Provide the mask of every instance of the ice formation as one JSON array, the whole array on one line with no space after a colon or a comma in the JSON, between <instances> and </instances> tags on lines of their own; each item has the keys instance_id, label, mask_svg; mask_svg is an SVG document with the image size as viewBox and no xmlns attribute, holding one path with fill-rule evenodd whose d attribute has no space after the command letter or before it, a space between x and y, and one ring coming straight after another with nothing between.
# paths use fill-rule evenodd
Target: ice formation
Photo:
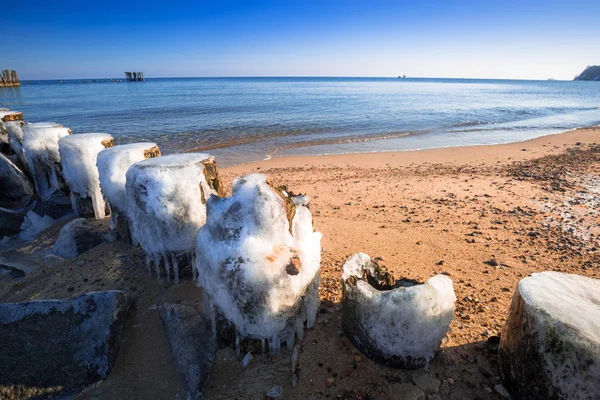
<instances>
[{"instance_id":1,"label":"ice formation","mask_svg":"<svg viewBox=\"0 0 600 400\"><path fill-rule=\"evenodd\" d=\"M29 170L34 180L36 191L43 200L49 200L56 191L66 189L62 173L58 144L58 140L70 134L70 130L54 123L36 123L23 125L23 146Z\"/></svg>"},{"instance_id":2,"label":"ice formation","mask_svg":"<svg viewBox=\"0 0 600 400\"><path fill-rule=\"evenodd\" d=\"M9 122L5 122L4 126L7 132L8 143L11 148L15 153L24 168L27 168L27 162L24 151L23 146L23 136L22 123L19 121L11 121Z\"/></svg>"},{"instance_id":3,"label":"ice formation","mask_svg":"<svg viewBox=\"0 0 600 400\"><path fill-rule=\"evenodd\" d=\"M600 280L577 275L555 272L535 273L520 281L513 298L508 317L502 332L499 353L499 369L505 385L512 395L518 398L600 399L600 314Z\"/></svg>"},{"instance_id":4,"label":"ice formation","mask_svg":"<svg viewBox=\"0 0 600 400\"><path fill-rule=\"evenodd\" d=\"M56 220L49 216L41 216L33 211L29 211L26 215L22 224L20 227L21 231L19 234L20 238L27 241L33 240L37 235L54 224Z\"/></svg>"},{"instance_id":5,"label":"ice formation","mask_svg":"<svg viewBox=\"0 0 600 400\"><path fill-rule=\"evenodd\" d=\"M74 211L80 216L85 217L93 216L97 219L105 218L105 209L106 205L100 187L98 169L96 165L98 154L104 149L113 145L112 135L105 133L85 133L65 136L59 140L59 149L62 166L63 175L71 191L71 199Z\"/></svg>"},{"instance_id":6,"label":"ice formation","mask_svg":"<svg viewBox=\"0 0 600 400\"><path fill-rule=\"evenodd\" d=\"M307 196L294 196L283 189L276 189L267 180L266 175L252 174L233 181L232 196L226 198L210 197L207 203L207 221L198 233L196 245L196 266L198 277L198 285L202 287L218 313L234 326L237 333L236 348L239 353L239 338L268 340L270 354L279 354L280 344L284 340L290 350L294 345L295 336L303 338L305 321L308 328L313 327L319 303L321 234L314 231Z\"/></svg>"},{"instance_id":7,"label":"ice formation","mask_svg":"<svg viewBox=\"0 0 600 400\"><path fill-rule=\"evenodd\" d=\"M343 268L342 328L349 338L362 353L376 360L387 364L404 368L419 368L427 365L435 356L454 316L455 303L456 299L451 279L444 275L437 275L428 279L424 284L405 279L396 281L390 274L384 271L364 253L357 253L348 259Z\"/></svg>"},{"instance_id":8,"label":"ice formation","mask_svg":"<svg viewBox=\"0 0 600 400\"><path fill-rule=\"evenodd\" d=\"M155 143L131 143L133 144L119 145L103 150L98 154L97 163L99 174L100 185L105 198L109 203L111 210L111 229L117 228L122 236L129 242L129 223L126 217L127 204L125 187L126 183L126 173L130 166L135 163L145 159L160 156L160 152Z\"/></svg>"},{"instance_id":9,"label":"ice formation","mask_svg":"<svg viewBox=\"0 0 600 400\"><path fill-rule=\"evenodd\" d=\"M148 269L153 264L158 277L163 267L168 282L172 271L175 282L179 281L180 267L192 269L192 262L194 243L198 229L206 222L206 199L214 194L222 195L222 188L216 167L215 159L207 154L195 153L186 153L152 158L133 164L126 173L126 192L127 214L131 223L132 236L135 242L139 243L146 253Z\"/></svg>"}]
</instances>

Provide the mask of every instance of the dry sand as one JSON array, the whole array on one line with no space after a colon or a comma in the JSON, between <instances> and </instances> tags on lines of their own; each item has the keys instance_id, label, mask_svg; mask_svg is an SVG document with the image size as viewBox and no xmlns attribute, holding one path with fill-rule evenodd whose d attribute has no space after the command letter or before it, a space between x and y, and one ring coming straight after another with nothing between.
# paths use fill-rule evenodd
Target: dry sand
<instances>
[{"instance_id":1,"label":"dry sand","mask_svg":"<svg viewBox=\"0 0 600 400\"><path fill-rule=\"evenodd\" d=\"M407 390L422 374L441 383L441 398L501 398L492 389L499 381L494 351L488 348L487 339L500 334L516 284L533 271L556 270L598 278L600 220L597 214L600 192L600 128L587 128L513 144L374 154L281 158L223 169L221 173L228 190L234 177L256 171L270 175L276 184L286 184L291 191L310 195L315 228L323 234L321 307L315 328L309 331L300 346L298 387L292 388L290 351L284 350L279 358L268 358L257 353L247 369L242 369L232 349L220 349L205 399L262 399L272 386L282 385L284 399L409 399ZM108 379L77 397L83 399L173 399L186 397L182 379L175 369L155 306L165 301L193 304L201 295L191 280L178 285L167 284L146 274L143 253L119 242L102 244L74 260L60 260L17 281L0 281L0 302L47 298L66 298L93 290L122 289L136 298L136 306L129 319L116 365ZM455 320L439 355L426 371L404 371L378 365L360 354L342 333L340 325L341 269L348 255L361 251L379 258L396 276L422 280L441 272L452 278L457 298ZM27 248L43 252L49 246L62 224L57 224Z\"/></svg>"}]
</instances>

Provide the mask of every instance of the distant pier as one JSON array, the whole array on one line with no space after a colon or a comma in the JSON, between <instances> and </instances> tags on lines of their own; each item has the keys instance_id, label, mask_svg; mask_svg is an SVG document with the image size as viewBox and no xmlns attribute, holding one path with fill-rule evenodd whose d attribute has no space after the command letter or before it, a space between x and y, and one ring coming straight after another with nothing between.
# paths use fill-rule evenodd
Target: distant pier
<instances>
[{"instance_id":1,"label":"distant pier","mask_svg":"<svg viewBox=\"0 0 600 400\"><path fill-rule=\"evenodd\" d=\"M144 81L144 73L142 72L125 72L127 81Z\"/></svg>"},{"instance_id":2,"label":"distant pier","mask_svg":"<svg viewBox=\"0 0 600 400\"><path fill-rule=\"evenodd\" d=\"M0 87L14 87L21 86L21 84L16 71L14 70L3 70L0 79Z\"/></svg>"}]
</instances>

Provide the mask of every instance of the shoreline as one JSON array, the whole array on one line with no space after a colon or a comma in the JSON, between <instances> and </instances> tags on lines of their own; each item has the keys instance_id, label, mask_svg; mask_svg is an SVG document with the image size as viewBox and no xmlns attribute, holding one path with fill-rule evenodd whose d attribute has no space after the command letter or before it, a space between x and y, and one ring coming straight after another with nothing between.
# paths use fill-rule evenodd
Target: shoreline
<instances>
[{"instance_id":1,"label":"shoreline","mask_svg":"<svg viewBox=\"0 0 600 400\"><path fill-rule=\"evenodd\" d=\"M340 165L358 167L373 167L389 165L396 167L403 167L418 163L420 158L425 162L451 163L464 162L464 158L468 158L467 165L482 164L489 165L498 162L502 163L525 160L550 154L555 154L559 150L555 148L548 148L548 145L557 146L573 145L577 143L590 144L600 141L600 126L587 126L559 133L550 134L522 141L496 144L455 146L427 149L403 150L384 152L354 153L301 156L277 156L258 161L253 161L235 165L222 167L221 170L235 172L260 168L285 168L312 165L324 166L329 165ZM590 135L599 134L597 138L590 140ZM528 151L521 151L524 147Z\"/></svg>"},{"instance_id":2,"label":"shoreline","mask_svg":"<svg viewBox=\"0 0 600 400\"><path fill-rule=\"evenodd\" d=\"M394 152L278 158L219 169L224 188L230 193L233 179L252 172L266 173L276 186L286 185L290 192L308 194L314 229L322 233L320 307L314 327L307 330L299 345L297 386L291 387L290 374L291 349L284 349L279 357L271 358L255 353L249 368L243 368L233 348L218 349L205 399L263 398L270 388L281 385L286 399L376 398L393 399L408 389L414 391L423 375L439 389L442 399L469 398L493 398L493 388L500 383L496 352L488 346L488 339L501 335L517 283L533 272L558 271L599 278L600 250L600 144L600 127L590 127L515 143ZM164 302L198 306L203 294L194 281L186 278L176 285L147 274L144 252L119 240L102 243L74 259L46 258L67 219L42 232L36 240L9 255L33 268L14 280L6 273L0 285L0 302L14 302L38 299L68 299L91 291L122 290L137 302L125 326L124 340L109 378L77 395L78 400L105 398L154 398L158 392L165 398L186 398L185 383L173 364L171 350L156 308ZM359 352L341 330L341 272L347 258L360 251L380 259L397 280L403 277L420 281L441 273L452 279L457 302L448 337L427 371L394 369L374 362ZM108 219L93 222L99 230L108 232Z\"/></svg>"}]
</instances>

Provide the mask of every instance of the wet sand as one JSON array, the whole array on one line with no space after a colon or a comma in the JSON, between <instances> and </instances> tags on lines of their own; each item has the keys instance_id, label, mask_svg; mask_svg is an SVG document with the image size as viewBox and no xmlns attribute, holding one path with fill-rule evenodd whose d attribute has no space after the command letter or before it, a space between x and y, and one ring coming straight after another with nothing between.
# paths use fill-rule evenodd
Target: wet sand
<instances>
[{"instance_id":1,"label":"wet sand","mask_svg":"<svg viewBox=\"0 0 600 400\"><path fill-rule=\"evenodd\" d=\"M205 399L263 399L270 388L281 384L284 399L408 399L406 389L423 373L440 388L440 398L500 398L492 389L499 381L495 353L488 345L489 338L500 334L517 282L532 272L550 270L569 272L598 278L600 261L598 204L600 200L600 128L587 128L513 144L374 154L278 158L219 170L229 191L234 178L254 171L269 174L277 185L285 184L292 192L310 195L315 228L323 234L321 304L316 325L300 343L298 386L291 388L291 351L283 350L281 357L269 358L256 353L248 368L242 369L232 349L220 349ZM0 281L0 302L47 298L67 298L93 290L122 289L136 298L136 306L128 320L124 341L110 378L77 397L83 399L170 399L186 397L182 379L176 371L155 305L165 301L195 304L201 293L190 280L176 286L146 275L143 252L118 242L104 243L73 260L59 260L51 267L40 268L19 281ZM359 353L342 333L340 324L341 268L348 256L360 251L379 258L395 276L422 280L441 272L452 278L457 298L455 317L441 353L426 372L398 370L376 364ZM59 229L60 224L43 233L27 250L46 251Z\"/></svg>"}]
</instances>

